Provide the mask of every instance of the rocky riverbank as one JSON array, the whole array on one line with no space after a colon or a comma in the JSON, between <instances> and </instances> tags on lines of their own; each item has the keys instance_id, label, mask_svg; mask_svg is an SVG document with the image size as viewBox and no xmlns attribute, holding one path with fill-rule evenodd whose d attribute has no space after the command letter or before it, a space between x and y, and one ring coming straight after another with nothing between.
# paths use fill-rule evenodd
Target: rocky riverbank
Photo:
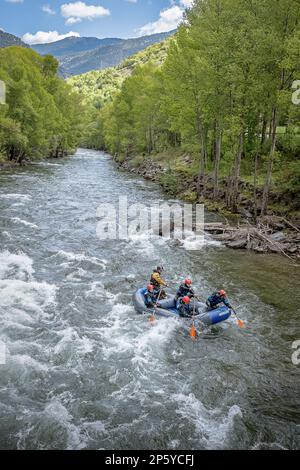
<instances>
[{"instance_id":1,"label":"rocky riverbank","mask_svg":"<svg viewBox=\"0 0 300 470\"><path fill-rule=\"evenodd\" d=\"M221 242L230 248L235 249L240 249L251 250L257 253L277 253L293 260L300 260L300 221L289 221L285 217L273 214L264 217L258 218L256 224L253 223L253 203L251 198L242 197L240 202L239 213L233 214L226 209L225 200L225 195L221 190L218 202L212 201L209 184L204 198L198 200L196 190L197 181L193 179L191 180L185 180L180 189L176 195L179 198L193 202L204 202L209 210L216 211L224 218L225 223L211 224L205 226L205 230L212 235L213 238ZM161 164L154 161L150 159L143 159L138 165L136 161L128 160L121 162L116 161L119 167L131 173L140 175L149 180L157 182L160 184L168 191L164 184L168 177L168 169Z\"/></svg>"}]
</instances>

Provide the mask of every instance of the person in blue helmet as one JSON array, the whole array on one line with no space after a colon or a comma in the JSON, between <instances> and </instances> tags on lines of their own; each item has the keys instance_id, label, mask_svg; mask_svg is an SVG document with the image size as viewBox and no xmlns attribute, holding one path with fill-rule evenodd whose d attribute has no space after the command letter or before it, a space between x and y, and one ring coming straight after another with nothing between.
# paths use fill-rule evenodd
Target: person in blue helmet
<instances>
[{"instance_id":1,"label":"person in blue helmet","mask_svg":"<svg viewBox=\"0 0 300 470\"><path fill-rule=\"evenodd\" d=\"M219 304L223 304L227 307L231 309L232 307L227 297L227 293L223 290L222 290L215 292L207 299L206 304L207 306L210 310L218 308L221 305Z\"/></svg>"}]
</instances>

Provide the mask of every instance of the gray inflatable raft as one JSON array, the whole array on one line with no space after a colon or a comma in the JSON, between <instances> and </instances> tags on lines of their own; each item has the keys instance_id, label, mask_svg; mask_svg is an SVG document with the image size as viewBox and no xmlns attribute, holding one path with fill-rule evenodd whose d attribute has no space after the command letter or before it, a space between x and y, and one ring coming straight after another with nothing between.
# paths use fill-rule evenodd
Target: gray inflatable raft
<instances>
[{"instance_id":1,"label":"gray inflatable raft","mask_svg":"<svg viewBox=\"0 0 300 470\"><path fill-rule=\"evenodd\" d=\"M231 315L231 310L225 306L209 311L205 309L201 303L195 301L195 307L196 319L205 325L210 326L224 321L228 319ZM176 307L175 295L168 295L166 299L159 301L160 307L155 309L155 314L161 317L170 317L181 318ZM146 288L139 288L133 295L133 304L136 311L140 314L151 315L153 312L153 308L147 308L145 304L145 298L144 296L147 290Z\"/></svg>"}]
</instances>

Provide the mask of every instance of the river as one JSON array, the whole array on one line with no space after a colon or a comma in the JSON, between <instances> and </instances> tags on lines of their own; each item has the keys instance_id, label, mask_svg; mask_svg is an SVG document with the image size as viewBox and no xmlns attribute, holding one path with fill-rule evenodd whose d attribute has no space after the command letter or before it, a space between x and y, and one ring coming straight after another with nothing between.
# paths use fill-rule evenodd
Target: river
<instances>
[{"instance_id":1,"label":"river","mask_svg":"<svg viewBox=\"0 0 300 470\"><path fill-rule=\"evenodd\" d=\"M16 170L3 170L0 174L0 300L2 355L0 367L0 449L295 449L300 447L300 421L299 366L292 362L293 342L300 339L299 320L299 269L285 258L230 250L207 241L201 250L189 251L166 240L152 240L142 237L129 241L100 241L96 233L96 209L102 202L117 202L119 195L127 195L129 203L149 203L168 199L156 184L117 170L109 155L80 149L74 157L37 163ZM159 262L164 264L166 278L176 283L189 274L203 299L214 289L225 287L247 326L243 331L233 321L225 323L193 342L181 324L171 319L161 319L151 326L147 319L136 314L131 304L131 295L135 288L146 283L151 271Z\"/></svg>"}]
</instances>

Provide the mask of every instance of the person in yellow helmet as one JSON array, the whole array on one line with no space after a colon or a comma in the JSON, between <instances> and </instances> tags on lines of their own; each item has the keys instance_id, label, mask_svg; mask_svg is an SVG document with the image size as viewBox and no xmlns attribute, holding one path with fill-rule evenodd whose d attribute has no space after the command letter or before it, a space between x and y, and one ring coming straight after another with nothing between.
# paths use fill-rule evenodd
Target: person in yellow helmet
<instances>
[{"instance_id":1,"label":"person in yellow helmet","mask_svg":"<svg viewBox=\"0 0 300 470\"><path fill-rule=\"evenodd\" d=\"M163 269L161 266L158 266L153 272L151 276L150 283L152 285L153 285L155 290L157 294L161 291L160 295L160 299L163 299L167 297L166 293L163 289L163 287L168 287L167 283L165 282L161 276Z\"/></svg>"}]
</instances>

